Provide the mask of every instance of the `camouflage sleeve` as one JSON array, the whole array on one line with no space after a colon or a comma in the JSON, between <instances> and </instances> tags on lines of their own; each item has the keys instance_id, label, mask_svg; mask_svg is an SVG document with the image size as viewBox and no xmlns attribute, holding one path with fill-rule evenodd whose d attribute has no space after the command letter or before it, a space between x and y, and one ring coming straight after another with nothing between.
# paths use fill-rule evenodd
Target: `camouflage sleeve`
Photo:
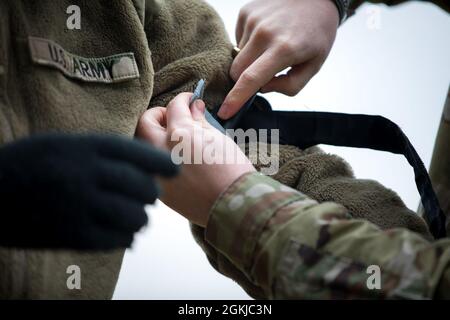
<instances>
[{"instance_id":1,"label":"camouflage sleeve","mask_svg":"<svg viewBox=\"0 0 450 320\"><path fill-rule=\"evenodd\" d=\"M367 221L351 218L343 206L329 202L320 204L301 193L259 173L251 173L241 177L222 194L213 207L206 231L206 240L233 263L256 285L262 288L266 299L294 299L307 298L314 299L337 298L406 298L411 299L450 298L450 240L446 239L431 243L414 233L405 229L394 229L383 231Z\"/></svg>"},{"instance_id":2,"label":"camouflage sleeve","mask_svg":"<svg viewBox=\"0 0 450 320\"><path fill-rule=\"evenodd\" d=\"M361 5L366 2L375 3L375 4L380 3L382 3L390 6L393 5L401 4L402 3L407 2L407 0L351 0L349 1L349 5L350 15L355 10ZM448 0L425 0L425 2L429 2L433 3L449 13L450 11L450 4Z\"/></svg>"}]
</instances>

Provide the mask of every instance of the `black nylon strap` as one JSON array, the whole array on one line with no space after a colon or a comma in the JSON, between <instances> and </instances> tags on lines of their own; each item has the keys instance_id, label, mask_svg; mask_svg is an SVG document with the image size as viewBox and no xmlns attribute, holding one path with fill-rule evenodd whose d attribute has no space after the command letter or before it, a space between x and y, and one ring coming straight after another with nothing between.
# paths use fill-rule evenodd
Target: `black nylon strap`
<instances>
[{"instance_id":1,"label":"black nylon strap","mask_svg":"<svg viewBox=\"0 0 450 320\"><path fill-rule=\"evenodd\" d=\"M249 101L233 119L224 122L218 119L215 112L212 113L225 129L280 129L280 144L294 145L302 149L320 144L361 148L366 148L404 155L414 170L416 185L421 197L422 204L425 210L425 218L434 237L441 238L446 236L446 218L439 205L437 197L432 187L430 179L425 167L419 156L407 137L396 124L382 116L321 112L273 111L267 101L259 95Z\"/></svg>"}]
</instances>

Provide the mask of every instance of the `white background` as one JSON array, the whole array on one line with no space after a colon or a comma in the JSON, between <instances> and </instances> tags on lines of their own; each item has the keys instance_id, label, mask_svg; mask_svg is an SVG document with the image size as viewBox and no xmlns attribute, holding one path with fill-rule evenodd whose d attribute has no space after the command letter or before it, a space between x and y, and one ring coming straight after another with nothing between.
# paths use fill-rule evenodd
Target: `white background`
<instances>
[{"instance_id":1,"label":"white background","mask_svg":"<svg viewBox=\"0 0 450 320\"><path fill-rule=\"evenodd\" d=\"M450 16L433 5L415 2L391 8L382 6L365 5L340 28L332 53L319 73L297 97L290 98L275 94L265 95L275 108L307 110L318 110L353 113L380 114L399 124L410 139L427 166L430 162L436 132L450 80ZM208 263L204 255L191 237L187 221L160 203L150 213L150 226L138 235L132 249L127 251L114 297L116 299L243 299L248 297L238 285L217 273ZM416 210L419 201L412 170L402 156L362 149L326 147L328 151L341 155L351 164L357 177L375 179L399 193L409 208ZM230 0L224 1L209 1L223 18L230 37L234 42L234 27L240 7L247 1Z\"/></svg>"}]
</instances>

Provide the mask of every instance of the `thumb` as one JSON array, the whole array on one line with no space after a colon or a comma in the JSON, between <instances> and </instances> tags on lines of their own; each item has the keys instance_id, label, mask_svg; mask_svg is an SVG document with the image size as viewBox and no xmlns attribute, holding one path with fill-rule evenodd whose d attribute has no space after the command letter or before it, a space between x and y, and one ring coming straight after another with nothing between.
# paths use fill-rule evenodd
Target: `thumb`
<instances>
[{"instance_id":1,"label":"thumb","mask_svg":"<svg viewBox=\"0 0 450 320\"><path fill-rule=\"evenodd\" d=\"M191 110L192 118L196 121L200 122L204 122L206 121L205 116L205 109L206 111L205 103L201 100L196 100L193 104Z\"/></svg>"},{"instance_id":2,"label":"thumb","mask_svg":"<svg viewBox=\"0 0 450 320\"><path fill-rule=\"evenodd\" d=\"M179 93L175 98L171 100L167 106L167 111L166 115L167 123L167 128L170 132L178 128L182 127L188 122L193 120L191 112L189 108L189 103L193 93Z\"/></svg>"}]
</instances>

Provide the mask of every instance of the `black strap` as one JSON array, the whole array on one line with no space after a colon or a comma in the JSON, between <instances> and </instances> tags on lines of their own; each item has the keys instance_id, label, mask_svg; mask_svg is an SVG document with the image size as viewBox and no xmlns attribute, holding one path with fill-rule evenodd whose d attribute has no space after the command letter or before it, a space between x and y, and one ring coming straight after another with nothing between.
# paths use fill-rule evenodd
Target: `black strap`
<instances>
[{"instance_id":1,"label":"black strap","mask_svg":"<svg viewBox=\"0 0 450 320\"><path fill-rule=\"evenodd\" d=\"M404 155L414 170L416 185L421 197L422 204L425 210L425 218L434 237L441 238L446 236L446 218L439 205L437 197L432 187L430 179L426 169L418 154L406 136L396 124L382 116L321 112L273 111L267 101L259 95L251 99L233 119L224 122L217 118L216 112L213 112L214 117L222 124L225 129L279 129L280 144L294 145L302 149L320 144L371 149L390 152Z\"/></svg>"}]
</instances>

